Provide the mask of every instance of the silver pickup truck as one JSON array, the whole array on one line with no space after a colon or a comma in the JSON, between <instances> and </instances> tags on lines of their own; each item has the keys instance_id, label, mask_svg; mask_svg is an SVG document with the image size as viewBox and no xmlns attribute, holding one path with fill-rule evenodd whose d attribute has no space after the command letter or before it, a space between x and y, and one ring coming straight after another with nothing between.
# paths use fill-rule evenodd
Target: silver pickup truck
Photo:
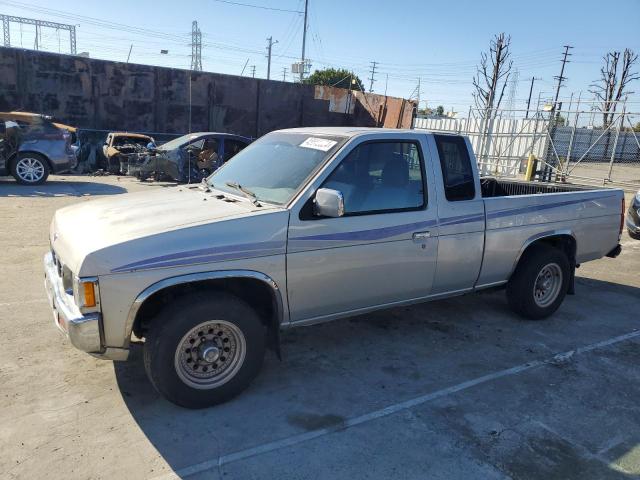
<instances>
[{"instance_id":1,"label":"silver pickup truck","mask_svg":"<svg viewBox=\"0 0 640 480\"><path fill-rule=\"evenodd\" d=\"M51 251L44 257L45 281L56 323L75 347L103 359L126 360L133 335L144 340L144 364L153 386L171 401L190 408L206 407L229 399L247 387L260 370L267 346L279 351L280 329L317 323L391 307L444 298L494 287L505 287L508 304L517 313L532 320L550 316L573 289L574 270L581 263L617 254L625 210L623 191L480 178L468 140L461 136L398 130L351 128L307 128L276 131L261 138L200 184L89 201L57 211L50 227Z\"/></svg>"}]
</instances>

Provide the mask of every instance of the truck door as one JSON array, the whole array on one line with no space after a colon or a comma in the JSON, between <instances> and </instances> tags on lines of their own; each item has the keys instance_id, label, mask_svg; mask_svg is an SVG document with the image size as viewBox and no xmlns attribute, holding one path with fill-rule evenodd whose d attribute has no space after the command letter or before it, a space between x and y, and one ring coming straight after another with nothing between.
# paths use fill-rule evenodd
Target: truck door
<instances>
[{"instance_id":1,"label":"truck door","mask_svg":"<svg viewBox=\"0 0 640 480\"><path fill-rule=\"evenodd\" d=\"M481 195L477 166L470 153L470 146L464 137L452 135L436 135L430 137L433 141L431 149L440 161L434 161L434 169L439 177L436 189L438 197L439 238L437 268L432 292L434 295L465 291L473 288L478 277L483 256L485 224L484 202Z\"/></svg>"},{"instance_id":2,"label":"truck door","mask_svg":"<svg viewBox=\"0 0 640 480\"><path fill-rule=\"evenodd\" d=\"M309 323L343 315L363 312L372 307L421 298L429 295L435 270L438 239L431 164L424 159L428 151L416 135L406 139L390 139L360 142L334 163L334 168L312 186L310 197L299 211L292 210L289 229L287 257L287 284L291 321ZM328 188L340 191L344 198L344 216L336 218L321 218L313 216L312 203L317 188Z\"/></svg>"}]
</instances>

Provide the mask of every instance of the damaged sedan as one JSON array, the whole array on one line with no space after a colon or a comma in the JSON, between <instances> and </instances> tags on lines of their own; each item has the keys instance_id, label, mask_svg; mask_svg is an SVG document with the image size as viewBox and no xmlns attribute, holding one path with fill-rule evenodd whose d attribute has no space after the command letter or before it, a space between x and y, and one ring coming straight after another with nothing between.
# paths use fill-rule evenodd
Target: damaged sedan
<instances>
[{"instance_id":1,"label":"damaged sedan","mask_svg":"<svg viewBox=\"0 0 640 480\"><path fill-rule=\"evenodd\" d=\"M157 180L165 178L184 183L198 182L207 177L244 148L251 143L250 139L242 136L222 133L202 132L184 135L168 142L151 151L144 161L137 169L135 174L141 181L151 177Z\"/></svg>"}]
</instances>

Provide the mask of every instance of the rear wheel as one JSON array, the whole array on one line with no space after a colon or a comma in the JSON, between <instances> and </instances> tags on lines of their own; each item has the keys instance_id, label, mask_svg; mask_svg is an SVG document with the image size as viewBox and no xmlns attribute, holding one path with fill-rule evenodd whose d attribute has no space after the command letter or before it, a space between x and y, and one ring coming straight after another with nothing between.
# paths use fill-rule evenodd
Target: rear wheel
<instances>
[{"instance_id":1,"label":"rear wheel","mask_svg":"<svg viewBox=\"0 0 640 480\"><path fill-rule=\"evenodd\" d=\"M631 229L628 229L628 233L631 238L636 240L640 240L640 232L638 233L631 231Z\"/></svg>"},{"instance_id":2,"label":"rear wheel","mask_svg":"<svg viewBox=\"0 0 640 480\"><path fill-rule=\"evenodd\" d=\"M256 312L246 303L234 296L221 292L193 294L179 298L155 318L146 337L144 348L144 358L146 371L154 387L170 401L186 408L203 408L227 401L244 390L258 373L263 362L266 345L266 329Z\"/></svg>"},{"instance_id":3,"label":"rear wheel","mask_svg":"<svg viewBox=\"0 0 640 480\"><path fill-rule=\"evenodd\" d=\"M39 185L44 183L49 176L50 170L47 160L41 155L33 153L19 153L16 159L13 163L11 171L12 175L18 183L25 185Z\"/></svg>"},{"instance_id":4,"label":"rear wheel","mask_svg":"<svg viewBox=\"0 0 640 480\"><path fill-rule=\"evenodd\" d=\"M568 289L570 277L570 264L566 254L562 251L547 245L538 245L527 250L521 259L507 286L507 299L512 310L525 318L536 320L546 318L555 312L563 301Z\"/></svg>"}]
</instances>

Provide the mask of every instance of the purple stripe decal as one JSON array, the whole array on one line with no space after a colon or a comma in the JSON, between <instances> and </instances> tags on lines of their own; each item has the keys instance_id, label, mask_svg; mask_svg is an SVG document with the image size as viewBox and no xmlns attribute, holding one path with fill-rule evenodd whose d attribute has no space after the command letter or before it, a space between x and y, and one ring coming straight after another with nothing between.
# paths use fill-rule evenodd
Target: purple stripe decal
<instances>
[{"instance_id":1,"label":"purple stripe decal","mask_svg":"<svg viewBox=\"0 0 640 480\"><path fill-rule=\"evenodd\" d=\"M441 219L439 225L444 226L460 224L467 223L484 221L484 213L480 213L476 214L470 214L452 217Z\"/></svg>"},{"instance_id":2,"label":"purple stripe decal","mask_svg":"<svg viewBox=\"0 0 640 480\"><path fill-rule=\"evenodd\" d=\"M608 196L589 198L587 199L571 200L560 202L541 205L528 206L516 208L501 210L487 213L487 219L491 220L502 217L521 214L530 213L547 210L559 207L583 203L604 199L615 198L615 195L608 195Z\"/></svg>"},{"instance_id":3,"label":"purple stripe decal","mask_svg":"<svg viewBox=\"0 0 640 480\"><path fill-rule=\"evenodd\" d=\"M348 232L342 232L290 238L293 240L318 241L327 240L338 241L353 240L357 241L378 240L395 236L418 229L437 225L435 221L420 222L396 226L367 230Z\"/></svg>"},{"instance_id":4,"label":"purple stripe decal","mask_svg":"<svg viewBox=\"0 0 640 480\"><path fill-rule=\"evenodd\" d=\"M153 257L117 267L110 271L114 273L131 270L203 263L219 260L227 260L251 257L284 254L285 252L285 243L281 241L268 241L255 243L206 248Z\"/></svg>"}]
</instances>

